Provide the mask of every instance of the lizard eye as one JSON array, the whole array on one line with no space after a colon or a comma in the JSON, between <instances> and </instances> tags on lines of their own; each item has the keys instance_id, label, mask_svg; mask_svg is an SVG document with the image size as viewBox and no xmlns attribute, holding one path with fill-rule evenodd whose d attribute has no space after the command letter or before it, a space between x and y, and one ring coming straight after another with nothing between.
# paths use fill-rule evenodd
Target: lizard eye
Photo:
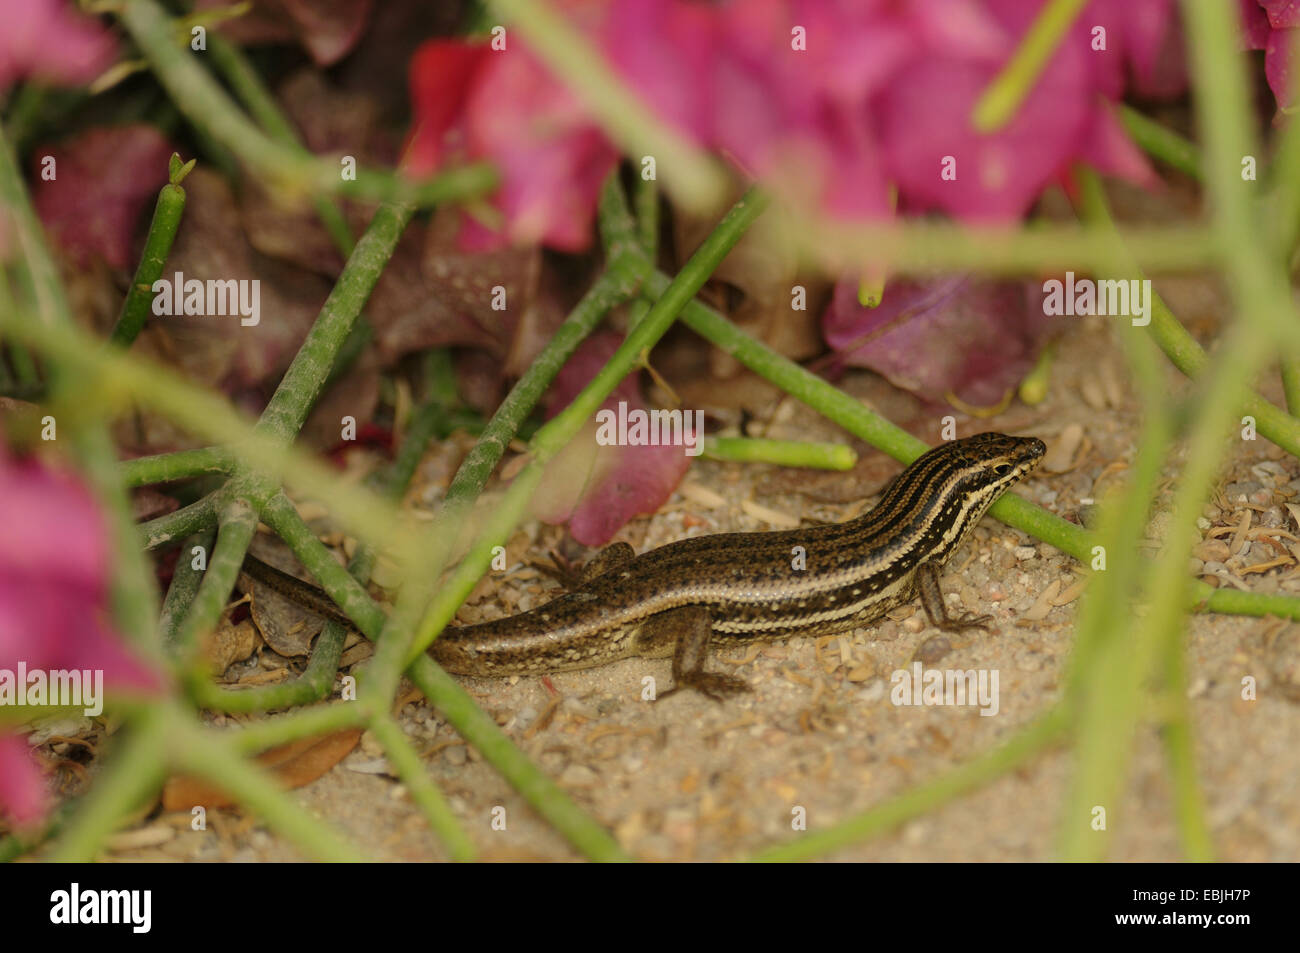
<instances>
[{"instance_id":1,"label":"lizard eye","mask_svg":"<svg viewBox=\"0 0 1300 953\"><path fill-rule=\"evenodd\" d=\"M1010 473L1012 469L1010 464L1003 463L995 466L993 471L999 476L1004 476Z\"/></svg>"}]
</instances>

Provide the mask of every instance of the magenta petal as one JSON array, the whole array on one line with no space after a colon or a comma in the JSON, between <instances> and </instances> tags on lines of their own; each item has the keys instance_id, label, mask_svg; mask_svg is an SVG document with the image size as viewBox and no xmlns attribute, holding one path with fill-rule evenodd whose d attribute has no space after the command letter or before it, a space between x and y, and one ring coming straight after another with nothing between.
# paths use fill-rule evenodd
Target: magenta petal
<instances>
[{"instance_id":1,"label":"magenta petal","mask_svg":"<svg viewBox=\"0 0 1300 953\"><path fill-rule=\"evenodd\" d=\"M689 460L682 447L670 446L611 447L618 452L618 460L588 492L573 512L569 520L569 530L574 539L587 546L602 546L609 542L621 527L637 515L654 513L667 501L689 467Z\"/></svg>"},{"instance_id":2,"label":"magenta petal","mask_svg":"<svg viewBox=\"0 0 1300 953\"><path fill-rule=\"evenodd\" d=\"M1268 42L1271 30L1268 17L1260 5L1259 0L1238 0L1245 41L1249 49L1264 49Z\"/></svg>"},{"instance_id":3,"label":"magenta petal","mask_svg":"<svg viewBox=\"0 0 1300 953\"><path fill-rule=\"evenodd\" d=\"M0 93L19 80L30 77L42 82L63 85L88 84L112 63L115 45L111 35L99 22L76 12L74 4L63 0L3 0L0 8Z\"/></svg>"},{"instance_id":4,"label":"magenta petal","mask_svg":"<svg viewBox=\"0 0 1300 953\"><path fill-rule=\"evenodd\" d=\"M911 207L920 210L939 208L963 219L979 221L1010 221L1022 215L1072 154L1088 121L1086 91L1078 85L1053 85L1046 75L1008 126L992 136L979 135L971 128L970 115L977 97L996 73L995 68L955 62L920 60L899 73L879 100L880 136L889 170ZM947 156L955 162L956 179L944 179L942 173Z\"/></svg>"},{"instance_id":5,"label":"magenta petal","mask_svg":"<svg viewBox=\"0 0 1300 953\"><path fill-rule=\"evenodd\" d=\"M1148 188L1158 188L1162 181L1151 166L1145 155L1131 140L1118 119L1111 111L1109 104L1102 102L1093 113L1091 129L1084 137L1080 156L1101 172L1116 176Z\"/></svg>"},{"instance_id":6,"label":"magenta petal","mask_svg":"<svg viewBox=\"0 0 1300 953\"><path fill-rule=\"evenodd\" d=\"M1272 31L1265 48L1265 75L1280 110L1288 110L1291 106L1291 48L1296 36L1295 30L1288 29Z\"/></svg>"},{"instance_id":7,"label":"magenta petal","mask_svg":"<svg viewBox=\"0 0 1300 953\"><path fill-rule=\"evenodd\" d=\"M949 392L974 405L994 405L1027 374L1042 346L1060 323L1044 316L1040 307L1032 306L1030 290L1025 284L955 276L920 282L901 280L888 282L882 305L868 310L857 303L856 280L839 281L823 321L824 338L846 364L868 368L887 377L894 385L939 403Z\"/></svg>"},{"instance_id":8,"label":"magenta petal","mask_svg":"<svg viewBox=\"0 0 1300 953\"><path fill-rule=\"evenodd\" d=\"M49 799L40 769L30 754L29 747L21 737L0 731L0 813L16 827L28 827L41 821L49 810Z\"/></svg>"},{"instance_id":9,"label":"magenta petal","mask_svg":"<svg viewBox=\"0 0 1300 953\"><path fill-rule=\"evenodd\" d=\"M653 513L669 498L689 467L690 459L681 446L599 446L595 444L596 428L591 424L549 463L534 501L533 512L541 521L554 524L567 522L572 536L586 546L601 546L608 542L621 527L637 515ZM548 398L548 418L563 410L606 362L621 343L621 336L608 331L588 338L560 372ZM616 412L619 402L625 402L629 410L646 408L639 394L638 374L634 373L624 379L601 406Z\"/></svg>"},{"instance_id":10,"label":"magenta petal","mask_svg":"<svg viewBox=\"0 0 1300 953\"><path fill-rule=\"evenodd\" d=\"M1274 29L1288 29L1300 26L1300 0L1257 0L1266 15L1270 26Z\"/></svg>"},{"instance_id":11,"label":"magenta petal","mask_svg":"<svg viewBox=\"0 0 1300 953\"><path fill-rule=\"evenodd\" d=\"M154 127L145 123L93 128L54 147L37 148L33 153L34 179L34 203L39 216L58 244L77 264L86 264L97 255L116 268L127 269L132 263L132 239L138 224L168 178L168 160L175 149ZM49 182L39 175L46 155L56 161L57 177Z\"/></svg>"},{"instance_id":12,"label":"magenta petal","mask_svg":"<svg viewBox=\"0 0 1300 953\"><path fill-rule=\"evenodd\" d=\"M553 80L527 53L503 54L493 54L471 93L465 110L471 154L487 156L495 162L503 178L498 200L506 218L506 233L513 242L542 243L566 251L583 251L591 241L591 226L601 185L617 161L618 154L572 94Z\"/></svg>"},{"instance_id":13,"label":"magenta petal","mask_svg":"<svg viewBox=\"0 0 1300 953\"><path fill-rule=\"evenodd\" d=\"M129 653L117 633L108 628L110 555L106 521L86 488L70 474L59 472L34 459L15 461L0 453L0 525L6 528L0 536L0 668L13 669L18 661L39 669L89 669L103 671L105 686L120 690L157 691L163 684L161 677Z\"/></svg>"}]
</instances>

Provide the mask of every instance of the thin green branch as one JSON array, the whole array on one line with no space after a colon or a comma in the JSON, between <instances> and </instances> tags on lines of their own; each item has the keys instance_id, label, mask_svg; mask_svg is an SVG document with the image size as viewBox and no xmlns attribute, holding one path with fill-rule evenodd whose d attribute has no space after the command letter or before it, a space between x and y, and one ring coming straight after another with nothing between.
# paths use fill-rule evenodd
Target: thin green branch
<instances>
[{"instance_id":1,"label":"thin green branch","mask_svg":"<svg viewBox=\"0 0 1300 953\"><path fill-rule=\"evenodd\" d=\"M304 738L331 733L364 725L370 716L370 712L364 704L355 700L300 708L288 713L251 721L235 729L213 730L204 728L202 736L195 740L198 746L206 744L209 735L223 741L228 738L233 751L245 755L254 755L284 744Z\"/></svg>"},{"instance_id":2,"label":"thin green branch","mask_svg":"<svg viewBox=\"0 0 1300 953\"><path fill-rule=\"evenodd\" d=\"M176 657L192 663L197 657L198 640L214 629L227 604L237 575L258 522L255 512L246 500L236 499L225 503L219 512L217 537L198 590L178 631L174 642ZM206 672L198 677L206 678Z\"/></svg>"},{"instance_id":3,"label":"thin green branch","mask_svg":"<svg viewBox=\"0 0 1300 953\"><path fill-rule=\"evenodd\" d=\"M971 119L974 130L983 134L994 133L1012 120L1024 99L1028 96L1047 63L1086 4L1088 0L1049 0L1042 7L1011 58L980 96L974 108Z\"/></svg>"},{"instance_id":4,"label":"thin green branch","mask_svg":"<svg viewBox=\"0 0 1300 953\"><path fill-rule=\"evenodd\" d=\"M490 716L483 712L457 682L426 656L422 656L406 671L409 677L466 742L474 747L541 816L587 858L596 861L625 861L631 859L609 833L574 803L570 797L541 771L509 739Z\"/></svg>"},{"instance_id":5,"label":"thin green branch","mask_svg":"<svg viewBox=\"0 0 1300 953\"><path fill-rule=\"evenodd\" d=\"M785 231L807 259L815 263L830 263L845 270L861 267L861 262L870 261L887 273L940 274L958 271L979 271L986 274L1016 276L1070 270L1078 272L1103 270L1113 262L1112 236L1104 230L1035 222L1032 228L969 225L927 220L902 220L885 224L847 223L782 205ZM1175 225L1143 225L1127 227L1122 234L1132 255L1152 273L1179 272L1216 265L1219 251L1217 237L1205 226L1182 223Z\"/></svg>"},{"instance_id":6,"label":"thin green branch","mask_svg":"<svg viewBox=\"0 0 1300 953\"><path fill-rule=\"evenodd\" d=\"M179 766L222 790L264 821L272 829L294 844L309 857L325 861L361 861L369 859L349 844L325 822L308 814L301 806L283 792L270 774L243 758L230 742L213 732L200 730L191 717L178 717L169 727L171 755Z\"/></svg>"},{"instance_id":7,"label":"thin green branch","mask_svg":"<svg viewBox=\"0 0 1300 953\"><path fill-rule=\"evenodd\" d=\"M227 474L234 469L235 461L231 451L220 447L208 447L136 458L124 461L120 465L121 482L128 487L138 487L166 483L211 474Z\"/></svg>"},{"instance_id":8,"label":"thin green branch","mask_svg":"<svg viewBox=\"0 0 1300 953\"><path fill-rule=\"evenodd\" d=\"M395 720L386 714L376 714L367 725L382 746L388 759L416 805L437 837L446 847L452 859L456 861L471 861L476 859L476 849L456 819L440 790L430 779L424 765Z\"/></svg>"},{"instance_id":9,"label":"thin green branch","mask_svg":"<svg viewBox=\"0 0 1300 953\"><path fill-rule=\"evenodd\" d=\"M108 837L119 827L123 818L142 805L164 781L166 771L162 754L168 729L166 715L161 705L156 708L149 708L132 718L121 734L121 741L104 761L103 769L87 796L72 815L49 856L53 862L88 862L94 860Z\"/></svg>"},{"instance_id":10,"label":"thin green branch","mask_svg":"<svg viewBox=\"0 0 1300 953\"><path fill-rule=\"evenodd\" d=\"M172 581L164 598L159 620L160 642L167 653L175 655L180 646L181 625L199 589L203 576L202 570L196 567L196 549L203 552L202 565L206 565L207 556L211 553L215 535L213 530L209 529L195 533L183 542L173 573Z\"/></svg>"},{"instance_id":11,"label":"thin green branch","mask_svg":"<svg viewBox=\"0 0 1300 953\"><path fill-rule=\"evenodd\" d=\"M191 504L138 525L137 532L145 548L149 550L165 546L173 541L215 527L217 520L216 497L210 494Z\"/></svg>"},{"instance_id":12,"label":"thin green branch","mask_svg":"<svg viewBox=\"0 0 1300 953\"><path fill-rule=\"evenodd\" d=\"M1118 108L1118 115L1125 129L1142 150L1173 168L1195 179L1201 178L1199 147L1181 135L1126 104L1121 103Z\"/></svg>"},{"instance_id":13,"label":"thin green branch","mask_svg":"<svg viewBox=\"0 0 1300 953\"><path fill-rule=\"evenodd\" d=\"M736 437L709 437L704 440L702 455L710 459L740 462L760 462L792 467L804 467L832 470L849 470L857 463L857 455L849 446L837 443L819 443Z\"/></svg>"},{"instance_id":14,"label":"thin green branch","mask_svg":"<svg viewBox=\"0 0 1300 953\"><path fill-rule=\"evenodd\" d=\"M932 781L923 783L865 812L822 831L810 832L791 842L761 851L752 859L767 862L789 862L819 858L885 832L997 779L1045 750L1060 737L1067 725L1067 719L1062 708L1058 707L1051 710L995 750L978 757Z\"/></svg>"},{"instance_id":15,"label":"thin green branch","mask_svg":"<svg viewBox=\"0 0 1300 953\"><path fill-rule=\"evenodd\" d=\"M160 278L180 223L186 203L186 192L180 184L194 162L182 165L177 155L173 154L169 168L171 180L160 190L140 261L115 325L109 337L110 344L124 348L130 347L147 320L153 299L153 286Z\"/></svg>"}]
</instances>

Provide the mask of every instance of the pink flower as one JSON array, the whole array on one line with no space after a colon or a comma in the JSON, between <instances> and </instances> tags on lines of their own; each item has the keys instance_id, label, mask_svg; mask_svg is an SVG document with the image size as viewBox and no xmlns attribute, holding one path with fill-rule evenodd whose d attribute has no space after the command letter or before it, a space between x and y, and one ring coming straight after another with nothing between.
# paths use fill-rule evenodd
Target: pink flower
<instances>
[{"instance_id":1,"label":"pink flower","mask_svg":"<svg viewBox=\"0 0 1300 953\"><path fill-rule=\"evenodd\" d=\"M484 45L436 39L422 47L413 60L411 75L412 99L417 121L408 149L407 170L416 176L435 170L446 156L473 159L492 158L504 180L496 200L505 220L504 235L470 219L461 235L461 244L468 250L490 250L509 242L524 244L542 243L564 251L583 251L591 241L590 225L601 185L617 160L617 153L565 87L553 81L527 52L497 52Z\"/></svg>"},{"instance_id":2,"label":"pink flower","mask_svg":"<svg viewBox=\"0 0 1300 953\"><path fill-rule=\"evenodd\" d=\"M72 11L73 4L57 0L0 0L0 22L4 25L0 33L0 91L4 91L19 80L31 78L47 84L76 85L90 82L106 69L113 59L115 47L111 34L94 19Z\"/></svg>"},{"instance_id":3,"label":"pink flower","mask_svg":"<svg viewBox=\"0 0 1300 953\"><path fill-rule=\"evenodd\" d=\"M1292 107L1291 78L1291 48L1296 38L1295 29L1300 26L1300 4L1293 0L1239 0L1246 46L1250 49L1263 49L1265 53L1265 75L1280 110L1286 113Z\"/></svg>"},{"instance_id":4,"label":"pink flower","mask_svg":"<svg viewBox=\"0 0 1300 953\"><path fill-rule=\"evenodd\" d=\"M130 653L109 623L110 549L106 522L90 492L73 475L55 470L36 459L15 460L0 450L0 588L0 669L16 672L20 661L28 671L81 669L103 672L103 685L110 690L138 693L156 692L163 686L161 677ZM0 809L18 819L30 819L44 802L38 791L34 765L22 766L27 755L17 740L0 735Z\"/></svg>"},{"instance_id":5,"label":"pink flower","mask_svg":"<svg viewBox=\"0 0 1300 953\"><path fill-rule=\"evenodd\" d=\"M1010 124L990 134L975 133L969 120L975 101L1012 55L1042 6L1042 0L764 0L710 4L679 0L569 0L558 5L644 101L695 145L719 154L802 204L843 220L879 220L901 210L942 210L965 220L1010 220L1023 214L1045 188L1078 159L1140 183L1154 182L1151 170L1108 110L1129 73L1151 82L1169 27L1169 0L1154 0L1137 13L1121 0L1095 0L1058 49ZM504 179L496 201L504 225L494 233L477 224L466 235L478 244L539 240L562 250L585 247L601 180L618 155L579 102L511 36L505 51L439 39L425 46L413 61L411 79L417 126L414 138L425 172L452 156L493 161ZM1106 50L1094 49L1092 29L1100 25L1109 32ZM955 160L956 179L942 176L948 156Z\"/></svg>"}]
</instances>

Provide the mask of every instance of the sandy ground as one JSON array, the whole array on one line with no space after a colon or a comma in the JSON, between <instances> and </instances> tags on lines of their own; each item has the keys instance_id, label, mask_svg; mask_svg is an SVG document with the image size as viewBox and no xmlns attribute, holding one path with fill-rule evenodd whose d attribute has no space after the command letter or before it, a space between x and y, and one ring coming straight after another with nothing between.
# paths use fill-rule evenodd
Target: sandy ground
<instances>
[{"instance_id":1,"label":"sandy ground","mask_svg":"<svg viewBox=\"0 0 1300 953\"><path fill-rule=\"evenodd\" d=\"M464 685L530 756L638 857L654 860L729 859L796 836L791 813L802 807L810 830L824 828L956 767L1008 739L1058 699L1072 643L1079 575L1072 559L988 517L945 574L945 592L957 608L994 614L994 630L930 644L921 653L941 668L998 670L1001 692L996 717L981 717L975 707L898 707L890 702L889 680L934 635L917 603L875 627L836 637L776 643L713 663L748 680L754 691L719 704L688 692L652 704L641 700L643 677L670 682L667 660L637 660L540 679L465 679ZM1300 680L1298 627L1253 618L1196 616L1190 622L1188 657L1199 770L1216 844L1223 860L1300 860L1300 757ZM1017 492L1061 515L1077 514L1123 474L1139 418L1121 358L1102 323L1082 319L1067 335L1048 401L1034 409L1019 404L988 422L965 421L962 433L991 429L1042 436L1052 445L1074 424L1085 437L1068 473L1037 473ZM1073 765L1064 746L1041 755L995 782L836 857L860 860L1047 860L1053 858ZM747 500L796 519L839 520L859 513L898 466L860 444L861 463L851 474L810 475L771 467L697 461L680 492L655 517L627 526L621 536L640 551L689 534L774 528L744 509ZM572 859L577 856L436 713L419 701L405 705L400 720L472 838L489 859ZM1271 544L1255 539L1231 554L1232 535L1213 535L1251 509L1253 526L1297 530L1284 504L1300 500L1300 465L1263 440L1239 443L1220 482L1219 504L1206 509L1199 570L1257 590L1300 592L1295 565L1242 575L1241 569L1273 558ZM431 860L445 857L399 783L386 773L379 747L368 736L339 766L293 795L309 813L329 821L365 850L387 860ZM1154 727L1141 732L1126 798L1110 812L1113 859L1179 860L1163 754ZM295 850L237 811L213 812L207 832L190 832L188 815L155 815L139 822L159 843L111 852L118 859L276 860L297 858ZM532 568L517 566L482 583L460 619L486 618L538 604L556 584ZM868 374L853 374L841 385L933 442L939 416L907 402ZM768 402L771 436L843 441L845 435L799 404ZM561 533L533 523L523 528L510 550L539 560ZM1157 285L1194 315L1210 307L1205 287ZM1259 679L1258 701L1240 700L1243 675ZM505 808L506 830L492 829L493 809ZM1169 387L1185 387L1171 370Z\"/></svg>"}]
</instances>

